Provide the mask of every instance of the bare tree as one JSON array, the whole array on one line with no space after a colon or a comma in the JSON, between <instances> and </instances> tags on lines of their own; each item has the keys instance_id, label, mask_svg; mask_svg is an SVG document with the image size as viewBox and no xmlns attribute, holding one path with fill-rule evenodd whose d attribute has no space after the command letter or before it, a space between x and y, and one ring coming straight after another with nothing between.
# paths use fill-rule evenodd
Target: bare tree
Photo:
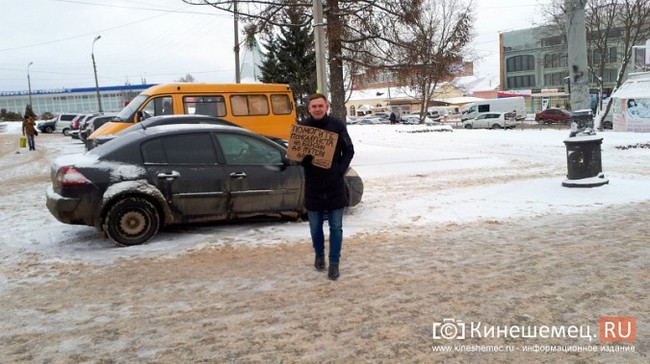
<instances>
[{"instance_id":1,"label":"bare tree","mask_svg":"<svg viewBox=\"0 0 650 364\"><path fill-rule=\"evenodd\" d=\"M441 82L449 80L460 73L462 69L463 58L467 45L471 39L473 17L472 13L473 1L465 2L461 0L423 0L421 15L413 17L412 21L404 24L396 24L391 28L393 32L388 38L397 40L398 44L393 49L398 54L391 54L395 61L397 75L408 83L415 92L420 104L420 124L424 120L429 104Z\"/></svg>"},{"instance_id":2,"label":"bare tree","mask_svg":"<svg viewBox=\"0 0 650 364\"><path fill-rule=\"evenodd\" d=\"M174 82L184 82L191 83L196 82L194 78L191 74L185 74L187 75L183 76Z\"/></svg>"},{"instance_id":3,"label":"bare tree","mask_svg":"<svg viewBox=\"0 0 650 364\"><path fill-rule=\"evenodd\" d=\"M397 66L391 56L398 48L412 48L412 44L402 45L400 41L390 37L394 33L389 27L398 27L400 33L402 25L414 23L430 9L422 5L429 2L421 0L329 0L325 2L324 15L326 24L327 61L329 72L329 85L333 115L341 119L345 119L345 96L344 67L347 63L354 66L348 69L370 69ZM259 32L274 26L285 26L281 16L282 10L287 7L296 7L308 15L306 22L312 22L312 0L182 0L188 4L212 6L220 10L237 14L253 22ZM232 6L238 2L237 10ZM445 4L452 0L444 0Z\"/></svg>"},{"instance_id":4,"label":"bare tree","mask_svg":"<svg viewBox=\"0 0 650 364\"><path fill-rule=\"evenodd\" d=\"M588 0L586 8L587 45L593 56L590 66L590 71L600 87L606 78L607 66L610 59L609 54L611 48L617 46L617 59L621 63L616 75L614 91L620 87L624 81L628 66L631 60L633 47L645 41L650 35L650 0ZM545 7L548 26L556 30L560 34L564 34L565 30L564 25L566 21L562 16L564 4L564 0L554 0L551 6ZM611 97L604 110L600 112L596 119L596 126L600 128L600 121L611 111Z\"/></svg>"}]
</instances>

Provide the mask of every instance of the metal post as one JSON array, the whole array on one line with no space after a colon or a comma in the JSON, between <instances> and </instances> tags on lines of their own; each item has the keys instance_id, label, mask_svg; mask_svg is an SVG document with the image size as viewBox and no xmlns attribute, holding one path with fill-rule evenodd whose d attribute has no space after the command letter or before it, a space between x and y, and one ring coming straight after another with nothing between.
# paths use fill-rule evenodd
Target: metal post
<instances>
[{"instance_id":1,"label":"metal post","mask_svg":"<svg viewBox=\"0 0 650 364\"><path fill-rule=\"evenodd\" d=\"M238 1L236 0L233 2L234 24L234 39L235 47L234 45L235 63L235 81L237 84L241 83L240 57L239 33L238 24Z\"/></svg>"},{"instance_id":2,"label":"metal post","mask_svg":"<svg viewBox=\"0 0 650 364\"><path fill-rule=\"evenodd\" d=\"M315 47L316 64L317 74L317 92L327 95L328 89L326 79L326 64L325 55L324 36L323 5L321 0L313 0L314 25Z\"/></svg>"},{"instance_id":3,"label":"metal post","mask_svg":"<svg viewBox=\"0 0 650 364\"><path fill-rule=\"evenodd\" d=\"M99 36L95 37L92 43L91 54L91 56L93 64L95 83L96 89L96 93L98 105L98 110L99 112L103 112L100 94L98 82L97 71L95 59L94 54L94 46L95 42L101 38L101 35L97 35Z\"/></svg>"},{"instance_id":4,"label":"metal post","mask_svg":"<svg viewBox=\"0 0 650 364\"><path fill-rule=\"evenodd\" d=\"M29 100L29 104L31 108L32 106L32 98L31 87L31 83L29 69L30 67L33 63L33 61L30 61L27 67L27 74L28 84Z\"/></svg>"}]
</instances>

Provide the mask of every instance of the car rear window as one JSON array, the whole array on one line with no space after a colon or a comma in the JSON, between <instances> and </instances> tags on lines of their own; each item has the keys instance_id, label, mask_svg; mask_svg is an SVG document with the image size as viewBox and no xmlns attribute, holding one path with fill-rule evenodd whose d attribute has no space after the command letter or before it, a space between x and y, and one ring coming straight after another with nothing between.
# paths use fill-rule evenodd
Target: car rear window
<instances>
[{"instance_id":1,"label":"car rear window","mask_svg":"<svg viewBox=\"0 0 650 364\"><path fill-rule=\"evenodd\" d=\"M75 114L63 114L60 116L60 120L63 121L71 121L76 117L79 115Z\"/></svg>"}]
</instances>

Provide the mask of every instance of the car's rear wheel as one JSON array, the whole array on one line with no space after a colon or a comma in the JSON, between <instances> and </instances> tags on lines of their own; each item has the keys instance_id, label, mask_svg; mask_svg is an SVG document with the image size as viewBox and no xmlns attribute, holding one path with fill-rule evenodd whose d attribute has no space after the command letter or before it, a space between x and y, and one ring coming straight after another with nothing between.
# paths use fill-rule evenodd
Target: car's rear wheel
<instances>
[{"instance_id":1,"label":"car's rear wheel","mask_svg":"<svg viewBox=\"0 0 650 364\"><path fill-rule=\"evenodd\" d=\"M135 197L129 197L120 200L113 204L107 213L104 219L103 228L107 235L117 243L121 245L128 246L142 244L152 238L157 232L159 228L160 222L159 214L155 206L149 201L143 198Z\"/></svg>"},{"instance_id":2,"label":"car's rear wheel","mask_svg":"<svg viewBox=\"0 0 650 364\"><path fill-rule=\"evenodd\" d=\"M68 128L64 128L62 131L63 135L68 136L70 135L70 130Z\"/></svg>"},{"instance_id":3,"label":"car's rear wheel","mask_svg":"<svg viewBox=\"0 0 650 364\"><path fill-rule=\"evenodd\" d=\"M500 124L496 123L492 125L491 128L492 129L500 129L502 128Z\"/></svg>"}]
</instances>

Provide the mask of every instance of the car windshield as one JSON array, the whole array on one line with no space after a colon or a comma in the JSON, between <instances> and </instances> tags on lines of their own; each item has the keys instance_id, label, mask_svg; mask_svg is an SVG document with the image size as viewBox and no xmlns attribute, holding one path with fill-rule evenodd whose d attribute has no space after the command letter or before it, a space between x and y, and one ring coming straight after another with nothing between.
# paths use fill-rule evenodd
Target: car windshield
<instances>
[{"instance_id":1,"label":"car windshield","mask_svg":"<svg viewBox=\"0 0 650 364\"><path fill-rule=\"evenodd\" d=\"M131 101L116 117L114 121L129 122L133 122L133 117L135 113L138 109L150 96L144 94L140 94Z\"/></svg>"}]
</instances>

